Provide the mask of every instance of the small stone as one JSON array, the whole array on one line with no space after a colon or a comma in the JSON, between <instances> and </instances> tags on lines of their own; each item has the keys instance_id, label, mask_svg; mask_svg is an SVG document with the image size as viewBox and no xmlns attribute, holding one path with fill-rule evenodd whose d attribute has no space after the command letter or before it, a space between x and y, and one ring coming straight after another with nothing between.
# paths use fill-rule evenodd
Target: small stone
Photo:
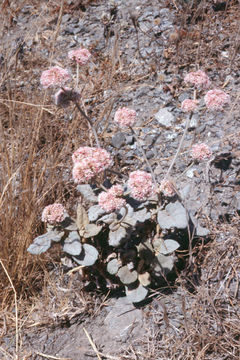
<instances>
[{"instance_id":1,"label":"small stone","mask_svg":"<svg viewBox=\"0 0 240 360\"><path fill-rule=\"evenodd\" d=\"M134 141L134 137L131 135L127 135L125 139L127 145L133 145Z\"/></svg>"},{"instance_id":2,"label":"small stone","mask_svg":"<svg viewBox=\"0 0 240 360\"><path fill-rule=\"evenodd\" d=\"M189 169L186 173L186 176L189 178L193 178L195 175L195 171L198 169L194 168Z\"/></svg>"},{"instance_id":3,"label":"small stone","mask_svg":"<svg viewBox=\"0 0 240 360\"><path fill-rule=\"evenodd\" d=\"M71 15L70 14L66 14L62 16L62 23L65 23L69 21L71 17Z\"/></svg>"},{"instance_id":4,"label":"small stone","mask_svg":"<svg viewBox=\"0 0 240 360\"><path fill-rule=\"evenodd\" d=\"M125 139L125 135L123 133L119 132L115 135L114 135L111 141L112 146L118 149L119 149L124 145L126 140Z\"/></svg>"},{"instance_id":5,"label":"small stone","mask_svg":"<svg viewBox=\"0 0 240 360\"><path fill-rule=\"evenodd\" d=\"M175 118L170 111L166 108L162 108L154 115L156 120L160 123L159 124L167 128L170 128L173 124L175 122Z\"/></svg>"},{"instance_id":6,"label":"small stone","mask_svg":"<svg viewBox=\"0 0 240 360\"><path fill-rule=\"evenodd\" d=\"M199 119L199 117L196 113L196 115L194 114L191 119L190 122L189 126L189 130L197 128Z\"/></svg>"},{"instance_id":7,"label":"small stone","mask_svg":"<svg viewBox=\"0 0 240 360\"><path fill-rule=\"evenodd\" d=\"M132 332L138 332L134 335L140 334L143 320L142 313L141 309L137 309L127 300L126 296L118 299L106 317L104 323L106 327L106 332L107 330L112 338L120 339L123 341L127 340L131 336L133 335Z\"/></svg>"}]
</instances>

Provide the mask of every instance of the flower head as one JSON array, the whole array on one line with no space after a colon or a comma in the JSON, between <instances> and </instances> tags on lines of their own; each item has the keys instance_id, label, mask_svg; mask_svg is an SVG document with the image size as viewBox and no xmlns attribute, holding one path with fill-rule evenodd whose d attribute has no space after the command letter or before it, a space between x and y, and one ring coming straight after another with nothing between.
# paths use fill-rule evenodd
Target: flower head
<instances>
[{"instance_id":1,"label":"flower head","mask_svg":"<svg viewBox=\"0 0 240 360\"><path fill-rule=\"evenodd\" d=\"M114 121L118 123L121 127L126 127L133 126L136 120L136 111L128 108L126 107L124 107L117 110L114 117Z\"/></svg>"},{"instance_id":2,"label":"flower head","mask_svg":"<svg viewBox=\"0 0 240 360\"><path fill-rule=\"evenodd\" d=\"M46 206L43 211L42 214L42 220L43 222L47 222L50 224L58 223L63 221L65 216L64 217L65 209L62 204L58 203L54 203L54 204Z\"/></svg>"},{"instance_id":3,"label":"flower head","mask_svg":"<svg viewBox=\"0 0 240 360\"><path fill-rule=\"evenodd\" d=\"M230 103L230 96L223 91L218 89L214 89L207 92L204 98L206 105L207 108L211 110L222 110L224 106L225 105L229 103Z\"/></svg>"},{"instance_id":4,"label":"flower head","mask_svg":"<svg viewBox=\"0 0 240 360\"><path fill-rule=\"evenodd\" d=\"M68 58L75 61L81 65L85 65L89 60L91 56L91 54L88 49L83 48L79 48L79 49L69 51L68 54Z\"/></svg>"},{"instance_id":5,"label":"flower head","mask_svg":"<svg viewBox=\"0 0 240 360\"><path fill-rule=\"evenodd\" d=\"M69 106L71 102L71 101L75 101L79 100L80 96L81 95L77 92L72 90L71 88L66 87L63 89L61 89L57 91L54 96L55 104L58 106L64 107L64 108Z\"/></svg>"},{"instance_id":6,"label":"flower head","mask_svg":"<svg viewBox=\"0 0 240 360\"><path fill-rule=\"evenodd\" d=\"M126 204L126 200L120 197L123 195L123 189L121 185L113 185L108 191L100 193L98 197L98 202L100 207L101 207L107 212L112 212L119 209Z\"/></svg>"},{"instance_id":7,"label":"flower head","mask_svg":"<svg viewBox=\"0 0 240 360\"><path fill-rule=\"evenodd\" d=\"M211 83L209 78L206 73L201 70L197 70L199 71L189 73L184 77L184 81L187 83L190 83L196 87L205 88L209 88L209 87Z\"/></svg>"},{"instance_id":8,"label":"flower head","mask_svg":"<svg viewBox=\"0 0 240 360\"><path fill-rule=\"evenodd\" d=\"M175 195L176 193L174 186L171 181L167 180L162 180L160 184L160 187L159 188L162 193L166 196L167 196L171 197Z\"/></svg>"},{"instance_id":9,"label":"flower head","mask_svg":"<svg viewBox=\"0 0 240 360\"><path fill-rule=\"evenodd\" d=\"M181 109L185 112L190 112L194 111L197 106L198 102L197 100L186 99L182 102L181 107Z\"/></svg>"},{"instance_id":10,"label":"flower head","mask_svg":"<svg viewBox=\"0 0 240 360\"><path fill-rule=\"evenodd\" d=\"M144 171L138 170L130 173L128 183L128 185L131 191L131 196L135 199L139 201L144 201L151 196L154 192L154 188L151 175L152 174L150 174Z\"/></svg>"},{"instance_id":11,"label":"flower head","mask_svg":"<svg viewBox=\"0 0 240 360\"><path fill-rule=\"evenodd\" d=\"M43 71L40 80L41 85L45 88L47 88L51 86L62 86L70 79L70 75L68 71L58 66L54 66L56 67L51 67L50 69Z\"/></svg>"},{"instance_id":12,"label":"flower head","mask_svg":"<svg viewBox=\"0 0 240 360\"><path fill-rule=\"evenodd\" d=\"M212 156L212 152L208 145L204 143L200 143L192 146L191 153L193 159L201 161L209 158Z\"/></svg>"},{"instance_id":13,"label":"flower head","mask_svg":"<svg viewBox=\"0 0 240 360\"><path fill-rule=\"evenodd\" d=\"M82 183L87 182L94 177L112 165L112 160L110 154L105 150L101 148L87 147L81 147L73 153L72 157L74 165L73 170L73 178L76 183Z\"/></svg>"}]
</instances>

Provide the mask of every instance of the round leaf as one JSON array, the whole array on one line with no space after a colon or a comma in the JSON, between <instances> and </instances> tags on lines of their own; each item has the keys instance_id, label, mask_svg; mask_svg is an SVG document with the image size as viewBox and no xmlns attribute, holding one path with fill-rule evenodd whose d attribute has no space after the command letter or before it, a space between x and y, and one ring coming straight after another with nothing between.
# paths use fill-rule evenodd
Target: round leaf
<instances>
[{"instance_id":1,"label":"round leaf","mask_svg":"<svg viewBox=\"0 0 240 360\"><path fill-rule=\"evenodd\" d=\"M112 246L116 247L120 245L122 240L126 237L126 229L124 227L120 226L116 231L110 231L109 234L109 245Z\"/></svg>"},{"instance_id":2,"label":"round leaf","mask_svg":"<svg viewBox=\"0 0 240 360\"><path fill-rule=\"evenodd\" d=\"M86 238L90 237L95 236L101 231L102 227L103 226L98 226L94 224L87 224L85 227L84 231L83 232L83 236Z\"/></svg>"},{"instance_id":3,"label":"round leaf","mask_svg":"<svg viewBox=\"0 0 240 360\"><path fill-rule=\"evenodd\" d=\"M89 221L92 222L96 221L101 215L105 214L105 211L98 205L94 205L89 208L88 213Z\"/></svg>"},{"instance_id":4,"label":"round leaf","mask_svg":"<svg viewBox=\"0 0 240 360\"><path fill-rule=\"evenodd\" d=\"M85 199L86 200L92 202L96 202L98 201L97 197L94 192L92 188L89 184L82 184L77 186L77 190L82 194Z\"/></svg>"},{"instance_id":5,"label":"round leaf","mask_svg":"<svg viewBox=\"0 0 240 360\"><path fill-rule=\"evenodd\" d=\"M113 259L110 261L109 262L107 265L107 270L111 275L115 275L118 271L119 267L119 263L117 259L115 259L117 258Z\"/></svg>"},{"instance_id":6,"label":"round leaf","mask_svg":"<svg viewBox=\"0 0 240 360\"><path fill-rule=\"evenodd\" d=\"M172 255L166 255L160 254L155 258L154 265L154 271L161 274L164 271L165 274L169 272L173 269L174 265L174 261L175 257Z\"/></svg>"},{"instance_id":7,"label":"round leaf","mask_svg":"<svg viewBox=\"0 0 240 360\"><path fill-rule=\"evenodd\" d=\"M80 242L78 241L80 240L75 240L70 243L65 243L63 247L63 251L71 255L75 255L75 256L80 254L82 250L82 246Z\"/></svg>"},{"instance_id":8,"label":"round leaf","mask_svg":"<svg viewBox=\"0 0 240 360\"><path fill-rule=\"evenodd\" d=\"M34 239L34 242L28 247L27 251L34 255L37 255L45 252L50 248L51 244L51 237L48 232Z\"/></svg>"},{"instance_id":9,"label":"round leaf","mask_svg":"<svg viewBox=\"0 0 240 360\"><path fill-rule=\"evenodd\" d=\"M160 238L156 238L158 239L154 239L153 244L155 250L160 253L164 255L166 255L172 253L179 248L180 244L174 240L170 239L164 240Z\"/></svg>"},{"instance_id":10,"label":"round leaf","mask_svg":"<svg viewBox=\"0 0 240 360\"><path fill-rule=\"evenodd\" d=\"M188 224L187 214L185 209L179 201L178 201L174 203L170 203L166 206L165 210L160 210L157 217L158 221L159 224L162 229L169 229L174 227L176 228L183 229L187 228Z\"/></svg>"},{"instance_id":11,"label":"round leaf","mask_svg":"<svg viewBox=\"0 0 240 360\"><path fill-rule=\"evenodd\" d=\"M138 275L138 279L141 285L142 284L143 286L147 286L150 285L151 281L151 278L149 273L148 272L144 272L146 273L140 274Z\"/></svg>"},{"instance_id":12,"label":"round leaf","mask_svg":"<svg viewBox=\"0 0 240 360\"><path fill-rule=\"evenodd\" d=\"M83 244L83 248L82 252L77 258L75 257L72 258L79 264L85 266L89 266L93 265L96 261L98 257L99 254L97 250L94 246L87 244Z\"/></svg>"},{"instance_id":13,"label":"round leaf","mask_svg":"<svg viewBox=\"0 0 240 360\"><path fill-rule=\"evenodd\" d=\"M140 302L144 300L146 297L148 293L148 291L145 287L140 284L136 289L132 290L128 290L128 288L126 288L126 295L128 300L134 303Z\"/></svg>"},{"instance_id":14,"label":"round leaf","mask_svg":"<svg viewBox=\"0 0 240 360\"><path fill-rule=\"evenodd\" d=\"M120 279L123 284L128 285L134 283L137 279L138 276L137 271L130 271L127 265L126 265L122 267L121 267L118 272L117 275Z\"/></svg>"},{"instance_id":15,"label":"round leaf","mask_svg":"<svg viewBox=\"0 0 240 360\"><path fill-rule=\"evenodd\" d=\"M79 229L77 227L77 226L76 222L70 217L68 215L61 223L61 227L62 227L67 230L72 231Z\"/></svg>"}]
</instances>

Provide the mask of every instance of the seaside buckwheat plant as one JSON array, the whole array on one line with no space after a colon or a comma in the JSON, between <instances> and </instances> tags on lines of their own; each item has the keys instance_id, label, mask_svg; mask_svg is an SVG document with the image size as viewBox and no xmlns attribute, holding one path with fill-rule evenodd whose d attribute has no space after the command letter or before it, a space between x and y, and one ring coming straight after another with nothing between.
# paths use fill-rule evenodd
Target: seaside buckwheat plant
<instances>
[{"instance_id":1,"label":"seaside buckwheat plant","mask_svg":"<svg viewBox=\"0 0 240 360\"><path fill-rule=\"evenodd\" d=\"M185 75L184 80L187 83L189 83L193 85L198 88L202 88L205 89L209 88L209 87L211 83L209 78L206 73L201 70L199 70L195 72L191 72Z\"/></svg>"},{"instance_id":2,"label":"seaside buckwheat plant","mask_svg":"<svg viewBox=\"0 0 240 360\"><path fill-rule=\"evenodd\" d=\"M176 191L174 186L171 181L167 180L166 181L165 179L161 181L159 189L165 196L171 197L175 195L176 195Z\"/></svg>"},{"instance_id":3,"label":"seaside buckwheat plant","mask_svg":"<svg viewBox=\"0 0 240 360\"><path fill-rule=\"evenodd\" d=\"M181 107L181 109L185 112L191 112L195 110L197 108L198 102L197 100L187 99L186 99L182 102Z\"/></svg>"},{"instance_id":4,"label":"seaside buckwheat plant","mask_svg":"<svg viewBox=\"0 0 240 360\"><path fill-rule=\"evenodd\" d=\"M114 117L114 121L121 127L132 127L136 121L136 111L128 108L126 107L124 107L117 110Z\"/></svg>"},{"instance_id":5,"label":"seaside buckwheat plant","mask_svg":"<svg viewBox=\"0 0 240 360\"><path fill-rule=\"evenodd\" d=\"M208 145L204 143L200 143L192 146L191 153L193 159L200 161L208 159L212 156L212 152Z\"/></svg>"},{"instance_id":6,"label":"seaside buckwheat plant","mask_svg":"<svg viewBox=\"0 0 240 360\"><path fill-rule=\"evenodd\" d=\"M45 88L56 86L63 86L66 82L70 80L70 75L68 71L58 66L54 66L56 67L51 67L50 69L43 71L40 80L41 85Z\"/></svg>"},{"instance_id":7,"label":"seaside buckwheat plant","mask_svg":"<svg viewBox=\"0 0 240 360\"><path fill-rule=\"evenodd\" d=\"M53 224L61 222L64 220L65 209L62 204L58 203L54 203L54 204L46 206L43 211L42 214L42 221L44 222L48 222L49 224Z\"/></svg>"},{"instance_id":8,"label":"seaside buckwheat plant","mask_svg":"<svg viewBox=\"0 0 240 360\"><path fill-rule=\"evenodd\" d=\"M139 201L143 201L153 195L154 191L154 185L152 181L152 175L144 171L138 170L130 173L129 176L128 185L130 189L131 195L133 198Z\"/></svg>"},{"instance_id":9,"label":"seaside buckwheat plant","mask_svg":"<svg viewBox=\"0 0 240 360\"><path fill-rule=\"evenodd\" d=\"M126 200L122 198L123 194L123 189L121 185L113 185L109 190L105 192L101 192L98 196L98 203L101 208L107 212L112 212L120 209L126 204Z\"/></svg>"},{"instance_id":10,"label":"seaside buckwheat plant","mask_svg":"<svg viewBox=\"0 0 240 360\"><path fill-rule=\"evenodd\" d=\"M90 59L91 58L91 54L88 49L83 48L79 48L79 49L69 51L68 54L68 58L73 61L75 61L79 64L82 65L86 65Z\"/></svg>"},{"instance_id":11,"label":"seaside buckwheat plant","mask_svg":"<svg viewBox=\"0 0 240 360\"><path fill-rule=\"evenodd\" d=\"M113 162L112 161L111 156L106 150L101 148L85 147L81 147L73 153L72 158L74 164L73 169L73 176L74 182L79 184L82 183L87 182L111 166Z\"/></svg>"},{"instance_id":12,"label":"seaside buckwheat plant","mask_svg":"<svg viewBox=\"0 0 240 360\"><path fill-rule=\"evenodd\" d=\"M222 110L224 106L230 103L230 96L223 91L219 89L212 89L214 90L209 90L206 94L204 98L206 105L207 108L211 110Z\"/></svg>"},{"instance_id":13,"label":"seaside buckwheat plant","mask_svg":"<svg viewBox=\"0 0 240 360\"><path fill-rule=\"evenodd\" d=\"M177 189L169 178L169 174L178 156L193 113L197 108L196 89L194 89L194 99L187 99L182 102L181 107L182 111L190 113L187 118L184 132L180 141L178 149L163 180L159 183L157 178L133 127L136 121L136 110L121 106L114 115L113 123L130 130L146 164L149 172L138 169L128 169L128 174L112 169L114 163L111 155L100 141L93 122L83 110L79 104L80 94L72 88L63 86L70 78L70 71L55 66L43 72L41 78L41 83L44 88L54 86L60 87L54 96L55 105L64 107L74 106L89 124L95 139L95 146L80 146L72 155L73 166L71 179L76 185L76 191L81 195L76 197L76 210L72 216L73 209L66 210L61 203L56 203L46 206L42 213L42 220L45 224L46 232L34 239L28 250L32 254L38 255L45 252L53 245L57 243L61 246L64 254L72 263L72 267L79 265L86 270L81 274L83 283L91 279L97 283L100 278L105 287L124 286L128 300L137 303L143 301L149 293L149 286L157 286L166 280L166 276L174 271L174 267L176 260L176 251L180 248L184 250L180 234L182 230L184 235L189 227L189 216ZM205 97L206 107L220 109L230 101L230 96L219 90L210 90ZM204 71L199 70L185 75L184 81L192 85L200 91L206 89L210 86L210 80ZM78 78L79 65L86 65L91 56L90 52L86 49L69 50L68 57L77 63L76 69ZM200 161L208 159L213 155L208 145L201 143L193 145L191 152L193 159ZM111 172L120 178L114 180L115 186L107 176ZM175 239L180 239L176 241L171 238L173 234Z\"/></svg>"}]
</instances>

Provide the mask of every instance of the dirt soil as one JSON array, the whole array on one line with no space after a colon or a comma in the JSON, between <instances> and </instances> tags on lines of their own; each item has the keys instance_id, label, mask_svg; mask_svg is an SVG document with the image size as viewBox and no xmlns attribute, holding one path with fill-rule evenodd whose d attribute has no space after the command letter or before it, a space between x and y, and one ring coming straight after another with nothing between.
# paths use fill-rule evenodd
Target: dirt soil
<instances>
[{"instance_id":1,"label":"dirt soil","mask_svg":"<svg viewBox=\"0 0 240 360\"><path fill-rule=\"evenodd\" d=\"M79 77L84 107L95 121L108 150L113 154L122 168L146 168L139 150L128 133L116 130L109 119L119 106L128 106L134 108L138 115L136 130L144 145L147 156L158 179L163 178L178 147L186 117L181 110L181 102L192 94L182 80L186 73L200 68L207 72L215 87L225 90L232 98L229 109L215 114L203 108L194 115L180 155L171 175L189 212L199 220L203 234L195 243L191 260L187 258L178 273L177 279L164 288L153 289L144 305L140 307L127 303L125 297L111 296L107 293L82 292L82 286L78 272L69 276L64 265L54 263L46 277L47 289L34 299L20 329L21 354L19 360L61 359L78 360L102 359L207 360L231 360L240 358L240 246L239 242L240 184L239 101L240 67L240 3L236 1L166 1L162 0L96 1L64 1L63 10L52 63L65 64L66 51L82 45L93 53L93 61L89 69ZM39 83L40 72L49 66L49 52L43 47L55 33L61 4L57 1L51 2L44 1L40 3L23 4L10 14L12 18L7 33L2 38L5 50L10 48L19 54L16 58L24 68L24 58L41 54L42 69L34 68L35 75L27 85L24 78L18 80L22 85L41 90ZM206 163L198 164L190 162L188 154L192 144L198 142L207 142L214 155L207 171ZM15 341L14 330L4 329L1 339L2 359L11 359L14 353ZM70 121L72 115L59 111L59 117L66 122ZM165 109L165 124L156 114ZM51 104L50 94L46 103ZM88 81L91 71L94 76Z\"/></svg>"}]
</instances>

